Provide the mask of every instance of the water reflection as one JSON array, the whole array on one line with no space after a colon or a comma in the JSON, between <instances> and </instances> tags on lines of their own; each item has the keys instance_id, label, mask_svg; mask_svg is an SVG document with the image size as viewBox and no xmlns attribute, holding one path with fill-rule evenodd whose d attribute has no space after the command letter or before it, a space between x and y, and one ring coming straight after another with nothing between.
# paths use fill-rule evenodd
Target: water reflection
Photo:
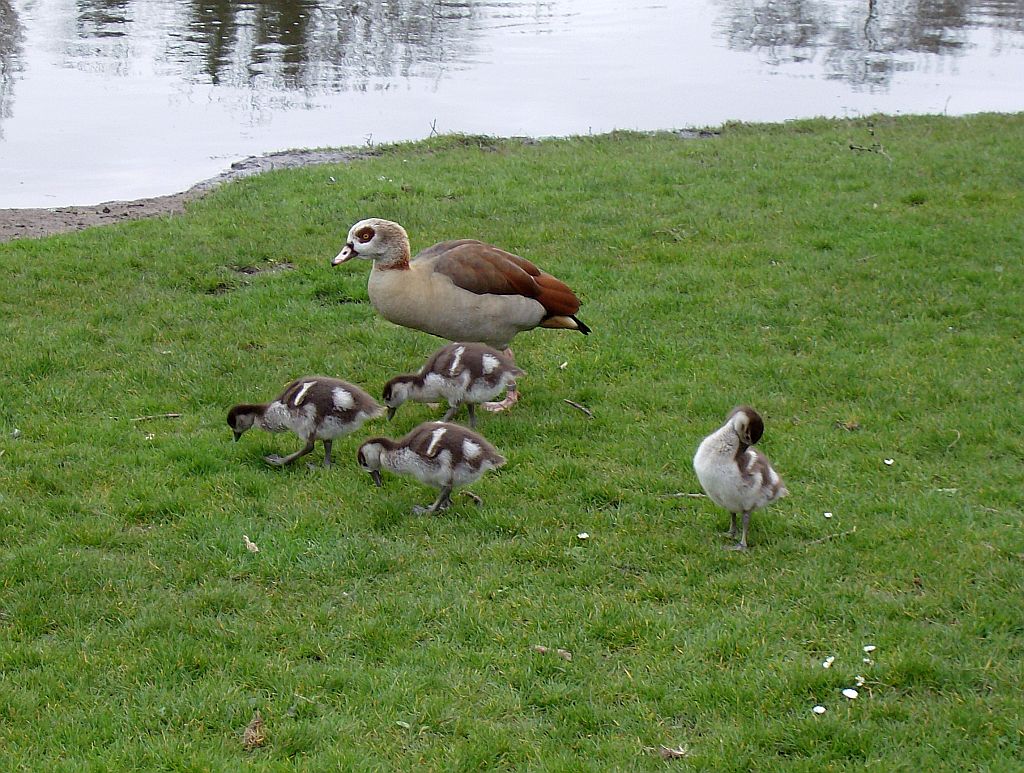
<instances>
[{"instance_id":1,"label":"water reflection","mask_svg":"<svg viewBox=\"0 0 1024 773\"><path fill-rule=\"evenodd\" d=\"M261 89L339 91L368 88L370 81L414 76L438 78L447 70L468 66L474 58L473 37L487 18L543 18L550 14L551 2L525 2L456 0L359 0L341 3L324 0L160 0L76 0L73 16L75 28L64 44L65 65L94 71L99 65L112 73L124 72L139 52L136 43L149 39L158 67L189 82Z\"/></svg>"},{"instance_id":2,"label":"water reflection","mask_svg":"<svg viewBox=\"0 0 1024 773\"><path fill-rule=\"evenodd\" d=\"M722 0L723 11L720 27L730 49L757 52L767 64L774 66L813 61L823 67L825 78L844 80L856 88L883 90L888 87L896 73L919 67L914 55L925 54L943 57L954 57L966 53L969 32L978 27L990 27L997 31L1020 32L1024 27L1024 0L948 0L932 3L908 0Z\"/></svg>"},{"instance_id":3,"label":"water reflection","mask_svg":"<svg viewBox=\"0 0 1024 773\"><path fill-rule=\"evenodd\" d=\"M0 0L0 140L3 136L3 120L11 116L11 106L14 77L20 66L19 58L22 36L21 29L18 17L9 0Z\"/></svg>"}]
</instances>

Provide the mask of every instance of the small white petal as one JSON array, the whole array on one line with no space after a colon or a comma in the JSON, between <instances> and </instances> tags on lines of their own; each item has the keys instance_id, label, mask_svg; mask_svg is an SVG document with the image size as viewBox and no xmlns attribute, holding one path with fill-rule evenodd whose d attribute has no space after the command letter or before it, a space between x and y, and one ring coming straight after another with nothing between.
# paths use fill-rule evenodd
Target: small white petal
<instances>
[{"instance_id":1,"label":"small white petal","mask_svg":"<svg viewBox=\"0 0 1024 773\"><path fill-rule=\"evenodd\" d=\"M855 677L855 683L856 687L860 687L864 685L865 683L865 678L859 675Z\"/></svg>"},{"instance_id":2,"label":"small white petal","mask_svg":"<svg viewBox=\"0 0 1024 773\"><path fill-rule=\"evenodd\" d=\"M835 660L835 656L828 656L822 663L822 667L826 669L830 668Z\"/></svg>"},{"instance_id":3,"label":"small white petal","mask_svg":"<svg viewBox=\"0 0 1024 773\"><path fill-rule=\"evenodd\" d=\"M894 464L894 459L890 458L887 458L883 460L886 465L890 466Z\"/></svg>"},{"instance_id":4,"label":"small white petal","mask_svg":"<svg viewBox=\"0 0 1024 773\"><path fill-rule=\"evenodd\" d=\"M870 653L876 650L877 649L875 645L870 644L868 645L864 645L862 650L866 653Z\"/></svg>"},{"instance_id":5,"label":"small white petal","mask_svg":"<svg viewBox=\"0 0 1024 773\"><path fill-rule=\"evenodd\" d=\"M833 513L828 511L826 512L824 512L824 517L828 519L833 517Z\"/></svg>"},{"instance_id":6,"label":"small white petal","mask_svg":"<svg viewBox=\"0 0 1024 773\"><path fill-rule=\"evenodd\" d=\"M585 532L581 532L576 536L581 540L586 540L590 537L589 533Z\"/></svg>"},{"instance_id":7,"label":"small white petal","mask_svg":"<svg viewBox=\"0 0 1024 773\"><path fill-rule=\"evenodd\" d=\"M868 657L864 657L862 660L863 663L869 665L873 664L873 660L872 659Z\"/></svg>"},{"instance_id":8,"label":"small white petal","mask_svg":"<svg viewBox=\"0 0 1024 773\"><path fill-rule=\"evenodd\" d=\"M847 688L842 691L842 695L847 698L852 700L857 698L859 694L857 690L852 688Z\"/></svg>"},{"instance_id":9,"label":"small white petal","mask_svg":"<svg viewBox=\"0 0 1024 773\"><path fill-rule=\"evenodd\" d=\"M820 715L826 713L826 707L822 705L817 705L812 708L813 713Z\"/></svg>"},{"instance_id":10,"label":"small white petal","mask_svg":"<svg viewBox=\"0 0 1024 773\"><path fill-rule=\"evenodd\" d=\"M558 367L563 370L567 368L568 364L568 361L563 361Z\"/></svg>"}]
</instances>

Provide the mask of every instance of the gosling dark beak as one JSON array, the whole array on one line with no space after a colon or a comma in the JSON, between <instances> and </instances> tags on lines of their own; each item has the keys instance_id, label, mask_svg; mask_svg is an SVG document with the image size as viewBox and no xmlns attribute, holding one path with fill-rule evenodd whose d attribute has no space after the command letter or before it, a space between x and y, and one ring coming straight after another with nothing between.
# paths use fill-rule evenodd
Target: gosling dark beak
<instances>
[{"instance_id":1,"label":"gosling dark beak","mask_svg":"<svg viewBox=\"0 0 1024 773\"><path fill-rule=\"evenodd\" d=\"M332 265L335 266L347 261L357 256L354 245L350 242L345 245L341 251L332 261Z\"/></svg>"},{"instance_id":2,"label":"gosling dark beak","mask_svg":"<svg viewBox=\"0 0 1024 773\"><path fill-rule=\"evenodd\" d=\"M376 470L372 470L370 473L376 487L382 487L383 485L381 476L380 471Z\"/></svg>"},{"instance_id":3,"label":"gosling dark beak","mask_svg":"<svg viewBox=\"0 0 1024 773\"><path fill-rule=\"evenodd\" d=\"M390 421L393 419L397 411L397 407L388 407L387 412L387 420Z\"/></svg>"},{"instance_id":4,"label":"gosling dark beak","mask_svg":"<svg viewBox=\"0 0 1024 773\"><path fill-rule=\"evenodd\" d=\"M243 433L241 432L235 431L233 432L234 438L234 442L238 442Z\"/></svg>"}]
</instances>

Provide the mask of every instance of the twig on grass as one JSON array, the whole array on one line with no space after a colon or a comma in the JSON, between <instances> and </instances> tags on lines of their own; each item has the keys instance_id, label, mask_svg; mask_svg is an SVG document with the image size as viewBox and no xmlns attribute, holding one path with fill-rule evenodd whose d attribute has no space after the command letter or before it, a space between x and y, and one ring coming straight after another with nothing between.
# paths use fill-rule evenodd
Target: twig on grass
<instances>
[{"instance_id":1,"label":"twig on grass","mask_svg":"<svg viewBox=\"0 0 1024 773\"><path fill-rule=\"evenodd\" d=\"M180 413L165 413L163 414L158 414L135 417L129 420L132 422L140 422L161 419L170 419L179 418L183 415Z\"/></svg>"},{"instance_id":2,"label":"twig on grass","mask_svg":"<svg viewBox=\"0 0 1024 773\"><path fill-rule=\"evenodd\" d=\"M856 532L857 528L856 527L843 532L828 534L823 537L812 540L806 543L808 545L822 543L835 538L838 538L850 535Z\"/></svg>"},{"instance_id":3,"label":"twig on grass","mask_svg":"<svg viewBox=\"0 0 1024 773\"><path fill-rule=\"evenodd\" d=\"M947 452L953 448L961 439L961 434L959 430L953 428L953 432L956 434L956 438L945 448Z\"/></svg>"},{"instance_id":4,"label":"twig on grass","mask_svg":"<svg viewBox=\"0 0 1024 773\"><path fill-rule=\"evenodd\" d=\"M677 493L659 495L659 498L667 499L676 498L705 498L708 496L704 493L684 492L675 492Z\"/></svg>"},{"instance_id":5,"label":"twig on grass","mask_svg":"<svg viewBox=\"0 0 1024 773\"><path fill-rule=\"evenodd\" d=\"M891 165L892 159L881 144L877 143L873 144L870 146L863 146L850 143L849 145L849 149L860 152L867 152L876 153L886 158Z\"/></svg>"},{"instance_id":6,"label":"twig on grass","mask_svg":"<svg viewBox=\"0 0 1024 773\"><path fill-rule=\"evenodd\" d=\"M582 405L578 403L568 399L564 399L564 402L582 412L589 418L594 418L594 414L589 409Z\"/></svg>"}]
</instances>

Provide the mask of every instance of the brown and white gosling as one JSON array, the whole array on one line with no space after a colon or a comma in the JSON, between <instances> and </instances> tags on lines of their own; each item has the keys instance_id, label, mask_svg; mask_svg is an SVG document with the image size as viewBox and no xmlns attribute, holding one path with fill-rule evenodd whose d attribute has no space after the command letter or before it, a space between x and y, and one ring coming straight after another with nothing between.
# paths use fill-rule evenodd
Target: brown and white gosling
<instances>
[{"instance_id":1,"label":"brown and white gosling","mask_svg":"<svg viewBox=\"0 0 1024 773\"><path fill-rule=\"evenodd\" d=\"M369 473L378 487L382 486L380 470L387 470L393 473L413 476L421 482L439 489L439 496L429 507L415 506L413 514L434 513L450 506L453 488L476 482L486 471L503 466L507 461L493 445L480 435L459 425L442 422L429 422L420 425L398 440L379 437L365 441L358 450L358 463L362 469Z\"/></svg>"},{"instance_id":2,"label":"brown and white gosling","mask_svg":"<svg viewBox=\"0 0 1024 773\"><path fill-rule=\"evenodd\" d=\"M356 430L366 421L383 415L384 410L372 397L359 387L335 378L323 376L308 376L292 381L273 402L260 404L239 404L230 409L227 420L236 441L253 426L275 433L290 430L306 443L304 447L284 457L274 454L264 457L266 462L275 466L284 466L313 451L317 440L322 440L325 452L324 467L331 467L332 441Z\"/></svg>"},{"instance_id":3,"label":"brown and white gosling","mask_svg":"<svg viewBox=\"0 0 1024 773\"><path fill-rule=\"evenodd\" d=\"M702 487L711 500L731 513L731 527L728 535L734 539L737 534L737 514L742 513L742 534L739 542L727 549L744 550L748 547L747 538L751 512L764 507L789 493L784 483L765 455L752 446L763 436L764 424L760 415L750 406L739 406L729 414L724 425L701 441L693 461L694 470Z\"/></svg>"},{"instance_id":4,"label":"brown and white gosling","mask_svg":"<svg viewBox=\"0 0 1024 773\"><path fill-rule=\"evenodd\" d=\"M383 389L383 401L388 406L387 414L389 421L405 401L432 402L444 398L450 406L440 421L449 422L454 418L463 404L467 406L470 427L475 429L475 409L477 404L491 400L514 383L517 377L525 374L508 356L485 344L475 343L451 343L437 350L417 373L400 375L389 380Z\"/></svg>"},{"instance_id":5,"label":"brown and white gosling","mask_svg":"<svg viewBox=\"0 0 1024 773\"><path fill-rule=\"evenodd\" d=\"M349 231L346 244L332 262L332 266L357 258L374 261L368 282L368 294L373 305L388 321L454 341L479 341L511 355L510 344L516 334L539 327L567 329L587 334L591 329L576 317L581 302L566 284L525 259L478 240L462 239L437 243L412 257L409 238L402 225L375 217L355 223ZM492 411L509 407L518 400L518 392L513 382L502 402L484 405Z\"/></svg>"}]
</instances>

